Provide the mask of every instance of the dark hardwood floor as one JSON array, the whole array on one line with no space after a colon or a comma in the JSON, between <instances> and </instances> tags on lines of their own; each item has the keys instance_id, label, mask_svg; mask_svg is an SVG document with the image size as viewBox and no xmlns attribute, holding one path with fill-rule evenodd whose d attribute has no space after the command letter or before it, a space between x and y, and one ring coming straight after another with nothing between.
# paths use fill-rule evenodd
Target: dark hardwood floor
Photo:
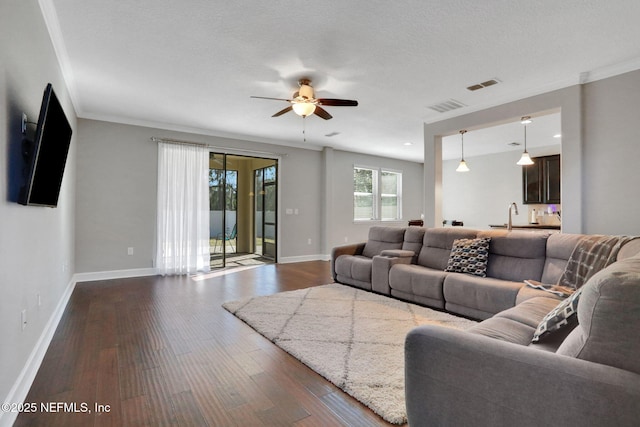
<instances>
[{"instance_id":1,"label":"dark hardwood floor","mask_svg":"<svg viewBox=\"0 0 640 427\"><path fill-rule=\"evenodd\" d=\"M196 277L150 277L79 283L76 287L25 402L45 403L58 412L21 413L14 426L352 426L389 426L384 420L276 346L222 308L221 304L226 301L308 287L332 282L328 262L315 261L306 263L268 265L227 273Z\"/></svg>"}]
</instances>

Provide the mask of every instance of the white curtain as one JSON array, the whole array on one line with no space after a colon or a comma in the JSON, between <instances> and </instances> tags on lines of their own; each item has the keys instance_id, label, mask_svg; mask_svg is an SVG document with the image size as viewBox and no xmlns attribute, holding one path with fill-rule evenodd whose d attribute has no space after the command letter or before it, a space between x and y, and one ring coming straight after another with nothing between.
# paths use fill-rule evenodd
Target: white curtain
<instances>
[{"instance_id":1,"label":"white curtain","mask_svg":"<svg viewBox=\"0 0 640 427\"><path fill-rule=\"evenodd\" d=\"M206 147L193 145L164 143L160 142L158 149L157 240L156 266L160 274L167 275L191 274L200 271L209 271L209 198L208 181L209 153Z\"/></svg>"}]
</instances>

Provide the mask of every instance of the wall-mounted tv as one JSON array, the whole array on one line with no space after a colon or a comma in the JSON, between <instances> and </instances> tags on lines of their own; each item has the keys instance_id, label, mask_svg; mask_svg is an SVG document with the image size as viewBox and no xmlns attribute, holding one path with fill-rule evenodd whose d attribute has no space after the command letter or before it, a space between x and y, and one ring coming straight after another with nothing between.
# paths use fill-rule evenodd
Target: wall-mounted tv
<instances>
[{"instance_id":1,"label":"wall-mounted tv","mask_svg":"<svg viewBox=\"0 0 640 427\"><path fill-rule=\"evenodd\" d=\"M50 83L45 88L35 134L34 140L27 143L24 152L26 164L26 183L21 189L19 203L26 205L56 207L57 205L72 133L72 129L53 89Z\"/></svg>"}]
</instances>

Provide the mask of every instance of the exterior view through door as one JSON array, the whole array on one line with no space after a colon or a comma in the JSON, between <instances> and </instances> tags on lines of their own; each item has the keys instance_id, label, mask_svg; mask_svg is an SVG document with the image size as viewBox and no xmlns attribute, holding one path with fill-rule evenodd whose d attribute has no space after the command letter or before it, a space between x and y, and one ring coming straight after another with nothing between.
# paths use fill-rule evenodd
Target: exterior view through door
<instances>
[{"instance_id":1,"label":"exterior view through door","mask_svg":"<svg viewBox=\"0 0 640 427\"><path fill-rule=\"evenodd\" d=\"M277 160L211 152L209 164L210 226L210 259L212 268L262 264L276 262L277 210Z\"/></svg>"}]
</instances>

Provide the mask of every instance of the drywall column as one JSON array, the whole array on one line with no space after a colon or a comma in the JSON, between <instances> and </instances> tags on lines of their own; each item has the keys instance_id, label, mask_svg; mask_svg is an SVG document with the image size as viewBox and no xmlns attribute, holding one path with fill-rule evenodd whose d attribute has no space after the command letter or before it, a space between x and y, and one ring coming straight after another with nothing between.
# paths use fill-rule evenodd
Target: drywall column
<instances>
[{"instance_id":1,"label":"drywall column","mask_svg":"<svg viewBox=\"0 0 640 427\"><path fill-rule=\"evenodd\" d=\"M425 123L424 128L424 191L425 193L423 211L424 215L424 227L430 227L438 226L442 224L442 135L436 135L429 131L432 129Z\"/></svg>"},{"instance_id":2,"label":"drywall column","mask_svg":"<svg viewBox=\"0 0 640 427\"><path fill-rule=\"evenodd\" d=\"M586 233L584 222L583 179L583 163L584 159L583 150L584 145L583 141L582 120L583 116L582 103L583 85L577 85L567 89L568 96L564 97L561 112L561 130L562 134L561 157L561 164L562 232L567 233Z\"/></svg>"},{"instance_id":3,"label":"drywall column","mask_svg":"<svg viewBox=\"0 0 640 427\"><path fill-rule=\"evenodd\" d=\"M333 169L334 155L334 150L330 147L324 147L322 153L322 170L323 174L322 181L322 186L323 200L321 216L320 247L322 255L329 259L330 255L332 238L330 237L333 230L332 222L334 193L333 195L333 183L334 173Z\"/></svg>"}]
</instances>

